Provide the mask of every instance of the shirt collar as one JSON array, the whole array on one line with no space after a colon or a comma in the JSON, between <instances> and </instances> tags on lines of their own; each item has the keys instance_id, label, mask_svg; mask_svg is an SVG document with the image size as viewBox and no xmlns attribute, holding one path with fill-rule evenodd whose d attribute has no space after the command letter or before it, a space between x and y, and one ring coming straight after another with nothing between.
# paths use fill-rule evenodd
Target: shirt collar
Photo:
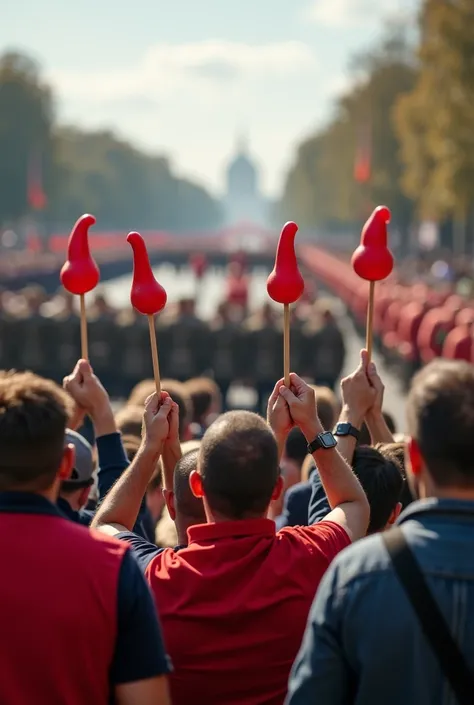
<instances>
[{"instance_id":1,"label":"shirt collar","mask_svg":"<svg viewBox=\"0 0 474 705\"><path fill-rule=\"evenodd\" d=\"M275 536L275 521L265 518L256 519L229 521L197 525L188 528L188 534L189 544L216 540L228 538L235 538L249 536Z\"/></svg>"},{"instance_id":2,"label":"shirt collar","mask_svg":"<svg viewBox=\"0 0 474 705\"><path fill-rule=\"evenodd\" d=\"M396 523L399 524L412 519L420 515L423 516L432 514L458 516L459 517L464 516L474 519L474 501L470 501L445 498L441 499L435 498L429 498L416 501L409 505L401 514Z\"/></svg>"},{"instance_id":3,"label":"shirt collar","mask_svg":"<svg viewBox=\"0 0 474 705\"><path fill-rule=\"evenodd\" d=\"M56 516L60 516L60 512L56 506L43 496L34 493L11 491L13 492L0 492L0 512L10 513L43 514Z\"/></svg>"},{"instance_id":4,"label":"shirt collar","mask_svg":"<svg viewBox=\"0 0 474 705\"><path fill-rule=\"evenodd\" d=\"M70 505L67 500L62 497L58 497L57 504L58 509L59 508L60 512L68 518L74 520L72 521L77 521L79 516L79 512L73 509Z\"/></svg>"}]
</instances>

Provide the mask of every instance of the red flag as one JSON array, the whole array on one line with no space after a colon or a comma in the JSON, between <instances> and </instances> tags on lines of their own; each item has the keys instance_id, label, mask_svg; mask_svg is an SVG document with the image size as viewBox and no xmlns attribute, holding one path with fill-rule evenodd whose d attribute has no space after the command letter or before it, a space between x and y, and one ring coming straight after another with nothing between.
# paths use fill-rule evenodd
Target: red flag
<instances>
[{"instance_id":1,"label":"red flag","mask_svg":"<svg viewBox=\"0 0 474 705\"><path fill-rule=\"evenodd\" d=\"M44 209L47 203L47 198L43 188L42 177L42 167L39 153L36 151L31 154L28 166L27 183L27 194L28 204L32 210L40 211Z\"/></svg>"},{"instance_id":2,"label":"red flag","mask_svg":"<svg viewBox=\"0 0 474 705\"><path fill-rule=\"evenodd\" d=\"M366 183L371 179L372 165L372 150L371 129L369 124L367 121L359 130L357 142L354 169L354 178L359 183Z\"/></svg>"}]
</instances>

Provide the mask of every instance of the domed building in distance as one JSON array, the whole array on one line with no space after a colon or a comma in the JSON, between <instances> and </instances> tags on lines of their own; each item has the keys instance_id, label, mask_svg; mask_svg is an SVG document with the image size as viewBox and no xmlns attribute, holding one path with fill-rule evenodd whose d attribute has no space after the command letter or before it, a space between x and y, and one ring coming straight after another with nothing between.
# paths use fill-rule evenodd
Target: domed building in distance
<instances>
[{"instance_id":1,"label":"domed building in distance","mask_svg":"<svg viewBox=\"0 0 474 705\"><path fill-rule=\"evenodd\" d=\"M223 200L225 220L227 225L233 225L244 222L264 226L268 224L269 204L260 191L258 170L249 153L248 144L246 138L241 138L238 142L236 154L231 160L227 168L226 179L226 192Z\"/></svg>"}]
</instances>

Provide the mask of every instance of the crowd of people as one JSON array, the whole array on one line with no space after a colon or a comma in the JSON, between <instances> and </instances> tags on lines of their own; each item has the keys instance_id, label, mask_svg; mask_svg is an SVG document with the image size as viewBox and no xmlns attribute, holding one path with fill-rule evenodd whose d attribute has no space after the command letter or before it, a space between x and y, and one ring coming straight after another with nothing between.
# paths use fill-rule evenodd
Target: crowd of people
<instances>
[{"instance_id":1,"label":"crowd of people","mask_svg":"<svg viewBox=\"0 0 474 705\"><path fill-rule=\"evenodd\" d=\"M474 416L474 369L465 362L436 360L415 376L407 400L407 436L399 436L383 407L384 383L364 349L357 368L341 381L340 392L325 385L313 362L312 385L294 357L289 387L275 372L265 417L247 410L224 410L222 390L212 377L178 374L163 381L159 395L151 378L140 379L120 409L115 409L105 380L87 360L78 360L61 384L29 371L0 373L0 498L1 556L8 578L0 581L1 659L0 702L9 705L32 703L148 705L339 705L468 703L472 699L470 598L474 578L469 536L474 529L474 480L470 469L473 450L471 421ZM305 342L307 357L318 359L309 337ZM179 315L194 315L180 304ZM128 367L113 365L122 375Z\"/></svg>"},{"instance_id":2,"label":"crowd of people","mask_svg":"<svg viewBox=\"0 0 474 705\"><path fill-rule=\"evenodd\" d=\"M163 375L183 381L189 378L205 374L215 379L225 399L231 383L240 383L257 389L259 411L263 406L283 365L282 316L279 308L267 305L256 311L249 310L246 293L244 300L229 298L218 307L212 320L204 322L196 313L196 301L190 298L183 299L174 306L170 305L156 319L161 371ZM48 296L39 286L31 286L16 292L3 291L0 296L0 369L34 370L45 377L60 381L74 366L80 341L80 321L74 297L61 290L54 296ZM126 397L135 384L150 374L149 333L147 320L129 308L116 310L102 293L88 299L88 330L90 359L113 398ZM345 353L343 337L329 308L321 302L306 300L293 310L292 329L292 356L295 367L304 376L320 384L334 386L342 371Z\"/></svg>"}]
</instances>

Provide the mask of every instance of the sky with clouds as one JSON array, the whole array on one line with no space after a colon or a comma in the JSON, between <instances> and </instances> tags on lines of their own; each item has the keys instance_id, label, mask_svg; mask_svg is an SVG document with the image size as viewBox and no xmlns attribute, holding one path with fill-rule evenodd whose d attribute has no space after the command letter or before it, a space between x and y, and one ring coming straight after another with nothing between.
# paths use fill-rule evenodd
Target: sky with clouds
<instances>
[{"instance_id":1,"label":"sky with clouds","mask_svg":"<svg viewBox=\"0 0 474 705\"><path fill-rule=\"evenodd\" d=\"M377 38L384 17L412 11L418 0L198 0L82 0L74 3L63 0L15 0L2 6L0 26L0 51L15 48L28 52L42 64L44 75L55 88L58 120L86 128L110 128L147 151L168 154L176 172L198 179L215 192L221 191L224 171L239 134L247 133L252 151L262 171L262 186L267 194L277 195L299 141L325 119L331 108L331 100L346 85L351 56Z\"/></svg>"}]
</instances>

